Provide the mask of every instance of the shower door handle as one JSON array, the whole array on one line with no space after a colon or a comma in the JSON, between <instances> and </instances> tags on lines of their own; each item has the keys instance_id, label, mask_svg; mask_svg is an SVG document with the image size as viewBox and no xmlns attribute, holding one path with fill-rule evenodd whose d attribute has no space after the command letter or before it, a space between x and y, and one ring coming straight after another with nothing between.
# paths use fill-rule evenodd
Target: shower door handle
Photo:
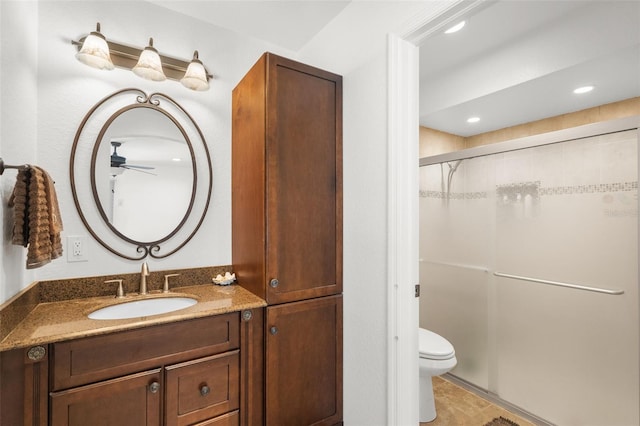
<instances>
[{"instance_id":1,"label":"shower door handle","mask_svg":"<svg viewBox=\"0 0 640 426\"><path fill-rule=\"evenodd\" d=\"M611 295L620 295L624 294L624 290L620 289L611 289L592 287L574 284L570 283L547 280L529 277L515 275L498 272L494 272L494 276L537 283L556 286L601 293Z\"/></svg>"}]
</instances>

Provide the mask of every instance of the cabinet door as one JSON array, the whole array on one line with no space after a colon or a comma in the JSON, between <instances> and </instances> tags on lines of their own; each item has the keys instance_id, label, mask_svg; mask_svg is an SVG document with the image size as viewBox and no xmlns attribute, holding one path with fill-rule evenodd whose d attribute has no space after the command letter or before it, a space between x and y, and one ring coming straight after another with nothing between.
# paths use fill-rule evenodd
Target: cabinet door
<instances>
[{"instance_id":1,"label":"cabinet door","mask_svg":"<svg viewBox=\"0 0 640 426\"><path fill-rule=\"evenodd\" d=\"M342 421L342 296L331 296L322 298L267 307L266 356L266 425L271 426L333 425Z\"/></svg>"},{"instance_id":2,"label":"cabinet door","mask_svg":"<svg viewBox=\"0 0 640 426\"><path fill-rule=\"evenodd\" d=\"M341 77L327 72L276 56L269 56L267 75L267 136L266 140L267 224L266 260L267 264L267 301L272 304L342 293L342 122Z\"/></svg>"},{"instance_id":3,"label":"cabinet door","mask_svg":"<svg viewBox=\"0 0 640 426\"><path fill-rule=\"evenodd\" d=\"M165 426L182 426L191 425L212 418L239 408L240 402L239 365L240 361L239 350L166 367L166 387ZM224 421L231 421L231 417Z\"/></svg>"},{"instance_id":4,"label":"cabinet door","mask_svg":"<svg viewBox=\"0 0 640 426\"><path fill-rule=\"evenodd\" d=\"M160 385L160 368L141 373L58 392L51 393L51 426L111 426L115 425L142 426L160 425L161 396L162 392Z\"/></svg>"}]
</instances>

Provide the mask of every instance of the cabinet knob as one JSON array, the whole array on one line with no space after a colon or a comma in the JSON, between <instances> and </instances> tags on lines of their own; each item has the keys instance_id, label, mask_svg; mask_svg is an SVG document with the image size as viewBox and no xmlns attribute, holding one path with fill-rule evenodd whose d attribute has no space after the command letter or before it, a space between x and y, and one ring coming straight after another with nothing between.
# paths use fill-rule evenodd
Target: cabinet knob
<instances>
[{"instance_id":1,"label":"cabinet knob","mask_svg":"<svg viewBox=\"0 0 640 426\"><path fill-rule=\"evenodd\" d=\"M151 393L156 393L158 392L160 388L160 384L159 383L154 381L149 385L149 389Z\"/></svg>"},{"instance_id":2,"label":"cabinet knob","mask_svg":"<svg viewBox=\"0 0 640 426\"><path fill-rule=\"evenodd\" d=\"M253 315L251 310L246 310L242 311L242 320L245 321L249 321L252 319Z\"/></svg>"},{"instance_id":3,"label":"cabinet knob","mask_svg":"<svg viewBox=\"0 0 640 426\"><path fill-rule=\"evenodd\" d=\"M32 361L38 361L42 360L45 356L46 354L46 350L44 346L34 346L29 349L27 353L28 358Z\"/></svg>"},{"instance_id":4,"label":"cabinet knob","mask_svg":"<svg viewBox=\"0 0 640 426\"><path fill-rule=\"evenodd\" d=\"M276 326L272 326L271 328L270 326L270 332L272 335L276 335L278 332L278 328Z\"/></svg>"},{"instance_id":5,"label":"cabinet knob","mask_svg":"<svg viewBox=\"0 0 640 426\"><path fill-rule=\"evenodd\" d=\"M274 288L278 287L279 283L278 279L274 278L275 279L271 279L269 285L273 288Z\"/></svg>"},{"instance_id":6,"label":"cabinet knob","mask_svg":"<svg viewBox=\"0 0 640 426\"><path fill-rule=\"evenodd\" d=\"M200 393L203 397L209 394L210 392L210 388L205 384L206 385L202 385L200 389Z\"/></svg>"}]
</instances>

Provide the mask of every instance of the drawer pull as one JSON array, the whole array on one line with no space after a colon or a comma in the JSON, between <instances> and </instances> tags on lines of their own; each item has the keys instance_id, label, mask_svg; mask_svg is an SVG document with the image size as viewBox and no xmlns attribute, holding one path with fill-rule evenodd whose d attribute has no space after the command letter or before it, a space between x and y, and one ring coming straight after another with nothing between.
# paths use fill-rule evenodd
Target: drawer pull
<instances>
[{"instance_id":1,"label":"drawer pull","mask_svg":"<svg viewBox=\"0 0 640 426\"><path fill-rule=\"evenodd\" d=\"M209 394L210 392L210 388L205 384L206 385L202 385L202 387L200 389L200 393L203 397Z\"/></svg>"},{"instance_id":2,"label":"drawer pull","mask_svg":"<svg viewBox=\"0 0 640 426\"><path fill-rule=\"evenodd\" d=\"M270 280L270 286L273 288L277 288L279 285L279 280L274 278Z\"/></svg>"},{"instance_id":3,"label":"drawer pull","mask_svg":"<svg viewBox=\"0 0 640 426\"><path fill-rule=\"evenodd\" d=\"M276 335L278 332L278 328L276 326L272 326L270 329L270 333L273 335Z\"/></svg>"},{"instance_id":4,"label":"drawer pull","mask_svg":"<svg viewBox=\"0 0 640 426\"><path fill-rule=\"evenodd\" d=\"M156 393L158 392L160 388L160 384L159 383L154 381L149 385L149 389L151 393Z\"/></svg>"}]
</instances>

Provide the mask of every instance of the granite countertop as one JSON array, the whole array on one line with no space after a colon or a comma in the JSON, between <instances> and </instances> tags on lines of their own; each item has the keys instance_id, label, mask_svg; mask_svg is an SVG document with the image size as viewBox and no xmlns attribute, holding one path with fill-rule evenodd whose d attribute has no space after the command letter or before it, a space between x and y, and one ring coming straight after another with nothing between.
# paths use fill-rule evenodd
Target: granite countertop
<instances>
[{"instance_id":1,"label":"granite countertop","mask_svg":"<svg viewBox=\"0 0 640 426\"><path fill-rule=\"evenodd\" d=\"M10 330L0 342L0 351L20 348L103 334L161 324L262 307L266 306L266 302L238 285L220 286L210 284L202 285L182 286L167 294L157 290L150 291L147 295L129 294L123 299L118 299L113 296L90 297L39 303L34 306L15 327ZM129 319L107 320L88 319L88 314L97 309L110 305L142 299L177 296L191 297L199 300L195 305L169 313Z\"/></svg>"}]
</instances>

